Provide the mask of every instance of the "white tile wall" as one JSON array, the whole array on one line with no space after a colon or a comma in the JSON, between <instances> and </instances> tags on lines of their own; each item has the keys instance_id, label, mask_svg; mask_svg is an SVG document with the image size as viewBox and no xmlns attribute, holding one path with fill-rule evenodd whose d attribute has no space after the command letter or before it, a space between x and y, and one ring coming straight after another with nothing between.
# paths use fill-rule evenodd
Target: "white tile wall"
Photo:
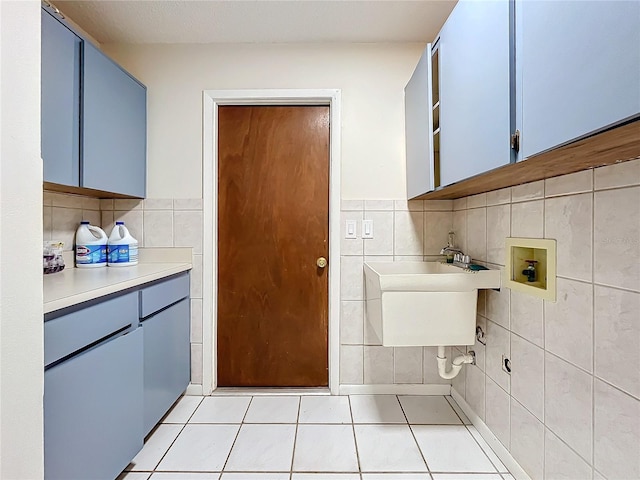
<instances>
[{"instance_id":1,"label":"white tile wall","mask_svg":"<svg viewBox=\"0 0 640 480\"><path fill-rule=\"evenodd\" d=\"M562 438L587 461L591 461L592 451L592 441L593 377L574 366L551 354L546 352L545 357L544 413L545 425Z\"/></svg>"},{"instance_id":2,"label":"white tile wall","mask_svg":"<svg viewBox=\"0 0 640 480\"><path fill-rule=\"evenodd\" d=\"M562 278L557 278L557 302L545 301L544 317L545 339L545 349L587 371L592 371L593 357L593 303L584 299L593 299L593 285Z\"/></svg>"},{"instance_id":3,"label":"white tile wall","mask_svg":"<svg viewBox=\"0 0 640 480\"><path fill-rule=\"evenodd\" d=\"M562 276L592 282L592 237L591 233L593 229L592 220L592 193L553 198L545 200L545 238L556 238L557 254L557 273Z\"/></svg>"},{"instance_id":4,"label":"white tile wall","mask_svg":"<svg viewBox=\"0 0 640 480\"><path fill-rule=\"evenodd\" d=\"M594 465L608 479L640 478L640 457L637 452L640 444L640 403L637 398L632 397L597 379L595 379L595 403L594 436L595 440Z\"/></svg>"},{"instance_id":5,"label":"white tile wall","mask_svg":"<svg viewBox=\"0 0 640 480\"><path fill-rule=\"evenodd\" d=\"M544 226L544 200L537 200L528 202L512 204L511 225L511 235L514 237L540 238L542 237Z\"/></svg>"},{"instance_id":6,"label":"white tile wall","mask_svg":"<svg viewBox=\"0 0 640 480\"><path fill-rule=\"evenodd\" d=\"M638 349L638 339L640 339L640 324L638 320L640 313L640 293L631 292L595 285L595 372L597 376L640 399L640 368L619 368L623 365L629 365L640 366L640 349Z\"/></svg>"},{"instance_id":7,"label":"white tile wall","mask_svg":"<svg viewBox=\"0 0 640 480\"><path fill-rule=\"evenodd\" d=\"M394 376L393 383L402 384L402 383L411 384L421 384L423 381L423 347L399 347L394 349Z\"/></svg>"},{"instance_id":8,"label":"white tile wall","mask_svg":"<svg viewBox=\"0 0 640 480\"><path fill-rule=\"evenodd\" d=\"M447 236L453 225L453 200L433 201L375 200L342 200L341 225L341 237L344 237L346 219L355 220L357 224L357 239L341 239L341 333L340 384L368 384L372 385L389 384L450 384L437 375L436 348L384 348L365 316L363 261L423 261L426 255L437 255L447 242ZM362 239L362 219L373 219L374 239Z\"/></svg>"},{"instance_id":9,"label":"white tile wall","mask_svg":"<svg viewBox=\"0 0 640 480\"><path fill-rule=\"evenodd\" d=\"M511 209L511 205L498 205L486 208L486 223L487 247L486 260L491 263L501 265L505 265L506 257L505 244L504 239L511 236L510 232L511 228L511 220L510 222Z\"/></svg>"},{"instance_id":10,"label":"white tile wall","mask_svg":"<svg viewBox=\"0 0 640 480\"><path fill-rule=\"evenodd\" d=\"M514 458L523 468L533 480L544 479L544 425L512 397L511 400L510 419L512 435L511 439L510 452Z\"/></svg>"},{"instance_id":11,"label":"white tile wall","mask_svg":"<svg viewBox=\"0 0 640 480\"><path fill-rule=\"evenodd\" d=\"M593 471L592 467L548 429L545 430L545 474L547 478L556 480L590 479Z\"/></svg>"},{"instance_id":12,"label":"white tile wall","mask_svg":"<svg viewBox=\"0 0 640 480\"><path fill-rule=\"evenodd\" d=\"M512 333L511 336L511 361L512 365L511 382L511 395L540 420L544 419L544 353L543 349Z\"/></svg>"},{"instance_id":13,"label":"white tile wall","mask_svg":"<svg viewBox=\"0 0 640 480\"><path fill-rule=\"evenodd\" d=\"M413 211L409 212L401 211L395 211L394 216L393 241L394 241L393 255L423 255L423 245L424 225L423 212L419 212Z\"/></svg>"},{"instance_id":14,"label":"white tile wall","mask_svg":"<svg viewBox=\"0 0 640 480\"><path fill-rule=\"evenodd\" d=\"M463 233L467 243L486 234L487 259L495 268L504 265L499 252L507 235L556 239L558 248L557 302L549 302L504 288L500 292L486 291L486 307L479 295L478 324L488 323L487 346L484 361L475 367L466 367L464 380L454 379L452 386L486 422L498 438L504 438L509 424L511 453L533 479L592 478L620 479L640 477L640 359L637 346L640 338L640 159L619 164L486 193L487 216L485 227L469 216L483 207L479 196L454 200L454 231ZM507 348L502 330L509 333L508 345L511 357L510 391L500 379L499 351ZM503 408L504 399L497 387L510 396L510 412ZM507 209L511 211L508 222L504 220Z\"/></svg>"},{"instance_id":15,"label":"white tile wall","mask_svg":"<svg viewBox=\"0 0 640 480\"><path fill-rule=\"evenodd\" d=\"M486 416L485 421L487 425L505 447L509 448L511 431L510 424L510 395L496 383L487 377L486 380Z\"/></svg>"},{"instance_id":16,"label":"white tile wall","mask_svg":"<svg viewBox=\"0 0 640 480\"><path fill-rule=\"evenodd\" d=\"M509 330L491 321L487 321L486 340L485 367L486 374L505 390L510 392L510 375L502 369L503 365L502 359L504 355L505 358L511 358L510 345L510 335Z\"/></svg>"},{"instance_id":17,"label":"white tile wall","mask_svg":"<svg viewBox=\"0 0 640 480\"><path fill-rule=\"evenodd\" d=\"M380 346L364 346L364 384L394 384L394 349Z\"/></svg>"},{"instance_id":18,"label":"white tile wall","mask_svg":"<svg viewBox=\"0 0 640 480\"><path fill-rule=\"evenodd\" d=\"M628 188L596 192L594 200L594 220L595 224L594 233L594 282L624 288L640 292L640 271L637 267L640 262L640 204L640 187Z\"/></svg>"},{"instance_id":19,"label":"white tile wall","mask_svg":"<svg viewBox=\"0 0 640 480\"><path fill-rule=\"evenodd\" d=\"M543 331L544 325L544 303L542 299L523 293L515 291L510 291L510 298L511 330L526 339L539 346L544 346L544 335Z\"/></svg>"},{"instance_id":20,"label":"white tile wall","mask_svg":"<svg viewBox=\"0 0 640 480\"><path fill-rule=\"evenodd\" d=\"M474 261L486 261L487 243L487 221L486 208L482 207L483 208L475 208L467 211L467 247L465 251Z\"/></svg>"}]
</instances>

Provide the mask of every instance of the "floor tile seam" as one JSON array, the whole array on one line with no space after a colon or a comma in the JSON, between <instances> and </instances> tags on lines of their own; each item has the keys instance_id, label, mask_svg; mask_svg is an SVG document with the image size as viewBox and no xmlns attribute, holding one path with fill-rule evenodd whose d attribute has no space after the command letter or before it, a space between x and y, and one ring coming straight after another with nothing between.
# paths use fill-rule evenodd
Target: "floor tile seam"
<instances>
[{"instance_id":1,"label":"floor tile seam","mask_svg":"<svg viewBox=\"0 0 640 480\"><path fill-rule=\"evenodd\" d=\"M409 423L408 418L401 401L398 395L396 395L396 399L404 416L410 431L411 435L423 461L428 473L430 474L430 469L423 452L416 437L411 424Z\"/></svg>"},{"instance_id":2,"label":"floor tile seam","mask_svg":"<svg viewBox=\"0 0 640 480\"><path fill-rule=\"evenodd\" d=\"M179 425L183 426L187 425L198 426L207 425L211 426L234 425L295 425L296 422L234 422L228 421L230 422L191 422L186 424L178 423L165 423L159 425ZM388 426L408 425L410 423L402 422L339 422L297 422L300 425L340 426L353 424L358 425L390 425ZM463 423L425 423L415 422L410 424L416 426L453 426L460 425Z\"/></svg>"},{"instance_id":3,"label":"floor tile seam","mask_svg":"<svg viewBox=\"0 0 640 480\"><path fill-rule=\"evenodd\" d=\"M351 421L351 427L352 431L357 463L359 473L362 480L362 467L360 459L360 455L358 445L355 429L355 424L353 420L353 413L351 404L351 400L350 396L347 396Z\"/></svg>"},{"instance_id":4,"label":"floor tile seam","mask_svg":"<svg viewBox=\"0 0 640 480\"><path fill-rule=\"evenodd\" d=\"M502 476L504 474L511 474L506 472L494 472L480 471L458 470L443 470L441 471L432 471L431 473L440 475L445 474L455 474L459 475L463 474L466 475L498 475Z\"/></svg>"},{"instance_id":5,"label":"floor tile seam","mask_svg":"<svg viewBox=\"0 0 640 480\"><path fill-rule=\"evenodd\" d=\"M253 401L254 398L255 397L251 396L248 403L241 421L241 425L245 422L246 418L247 415Z\"/></svg>"},{"instance_id":6,"label":"floor tile seam","mask_svg":"<svg viewBox=\"0 0 640 480\"><path fill-rule=\"evenodd\" d=\"M223 473L222 471L218 470L154 470L150 472L146 471L142 472L133 472L136 473L182 473L186 474L197 473L215 473L219 474ZM256 472L251 472L254 473Z\"/></svg>"},{"instance_id":7,"label":"floor tile seam","mask_svg":"<svg viewBox=\"0 0 640 480\"><path fill-rule=\"evenodd\" d=\"M466 425L465 421L464 420L461 416L457 409L455 408L451 402L455 402L455 401L451 395L447 395L449 396L444 396L447 402L454 411L456 415L460 420L462 425ZM456 402L456 404L457 405L459 409L460 407Z\"/></svg>"},{"instance_id":8,"label":"floor tile seam","mask_svg":"<svg viewBox=\"0 0 640 480\"><path fill-rule=\"evenodd\" d=\"M220 472L216 471L209 471L203 472L199 471L196 473L249 473L256 474L254 473L275 474L287 474L292 472L285 470L275 470L271 471L263 470L236 470L232 471L224 471ZM307 470L296 470L291 473L318 474L353 474L359 472L351 471L327 471L313 470L315 471ZM173 471L169 473L193 473L196 471ZM386 473L384 472L374 472L377 473ZM418 473L425 473L423 472L415 472ZM141 473L147 473L146 471ZM411 471L406 473L412 473Z\"/></svg>"},{"instance_id":9,"label":"floor tile seam","mask_svg":"<svg viewBox=\"0 0 640 480\"><path fill-rule=\"evenodd\" d=\"M183 426L175 437L171 442L169 446L162 455L153 468L154 473L158 467L162 462L173 446L184 430L186 428L187 424L186 423L181 425ZM144 449L144 444L143 447Z\"/></svg>"},{"instance_id":10,"label":"floor tile seam","mask_svg":"<svg viewBox=\"0 0 640 480\"><path fill-rule=\"evenodd\" d=\"M243 426L242 422L238 427L238 428L231 446L226 456L225 461L223 464L221 471L222 472L224 471L226 467L232 452L235 446L241 430L242 430L242 424ZM247 411L248 411L251 401L250 401L248 406L247 407ZM222 474L221 472L220 476L221 478ZM246 416L246 411L245 414Z\"/></svg>"},{"instance_id":11,"label":"floor tile seam","mask_svg":"<svg viewBox=\"0 0 640 480\"><path fill-rule=\"evenodd\" d=\"M291 478L293 474L293 468L294 464L297 439L299 420L301 405L301 398L299 395L298 399L298 403L296 417L295 428L293 442L291 459L289 472L289 477Z\"/></svg>"},{"instance_id":12,"label":"floor tile seam","mask_svg":"<svg viewBox=\"0 0 640 480\"><path fill-rule=\"evenodd\" d=\"M491 458L487 453L480 442L478 440L473 434L471 430L469 425L463 425L467 431L479 448L480 450L485 456L489 462L495 470L495 472L488 472L490 473L496 473L501 474L500 469L496 466ZM499 458L488 443L487 444L488 448ZM480 435L479 430L477 435ZM473 424L471 426L475 427Z\"/></svg>"},{"instance_id":13,"label":"floor tile seam","mask_svg":"<svg viewBox=\"0 0 640 480\"><path fill-rule=\"evenodd\" d=\"M185 425L189 423L189 422L193 417L204 401L205 396L202 396L196 407L188 418L186 422L184 422ZM185 396L181 397L184 398L184 397Z\"/></svg>"}]
</instances>

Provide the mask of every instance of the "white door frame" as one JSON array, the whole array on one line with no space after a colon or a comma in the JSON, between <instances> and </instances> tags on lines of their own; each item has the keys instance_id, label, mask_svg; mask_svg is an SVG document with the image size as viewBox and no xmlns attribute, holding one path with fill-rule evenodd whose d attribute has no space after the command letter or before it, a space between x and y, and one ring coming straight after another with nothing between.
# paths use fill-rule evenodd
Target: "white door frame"
<instances>
[{"instance_id":1,"label":"white door frame","mask_svg":"<svg viewBox=\"0 0 640 480\"><path fill-rule=\"evenodd\" d=\"M216 368L217 354L217 218L218 105L330 105L330 161L329 184L329 241L328 344L329 388L332 394L338 394L339 378L340 286L340 203L341 185L340 181L341 149L340 139L341 127L341 91L337 89L326 89L314 90L299 89L267 90L204 90L203 95L203 229L203 373L202 394L208 395L217 388ZM190 393L198 393L197 387L188 389Z\"/></svg>"}]
</instances>

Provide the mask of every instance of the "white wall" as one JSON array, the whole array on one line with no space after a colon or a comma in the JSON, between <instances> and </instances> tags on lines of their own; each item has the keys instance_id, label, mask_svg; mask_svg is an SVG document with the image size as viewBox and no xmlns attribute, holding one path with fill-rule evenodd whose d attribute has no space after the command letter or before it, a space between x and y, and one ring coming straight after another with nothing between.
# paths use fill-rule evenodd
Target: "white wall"
<instances>
[{"instance_id":1,"label":"white wall","mask_svg":"<svg viewBox=\"0 0 640 480\"><path fill-rule=\"evenodd\" d=\"M1 0L0 5L0 69L1 73L0 106L0 334L0 479L33 479L43 478L43 327L41 251L42 229L42 166L40 156L40 1L9 1Z\"/></svg>"},{"instance_id":2,"label":"white wall","mask_svg":"<svg viewBox=\"0 0 640 480\"><path fill-rule=\"evenodd\" d=\"M401 198L405 196L404 159L404 87L410 77L424 47L418 44L384 44L263 45L244 44L234 45L103 45L104 50L148 86L148 196L152 198L190 198L202 196L202 90L209 89L306 88L311 89L337 88L342 90L342 197L348 199Z\"/></svg>"}]
</instances>

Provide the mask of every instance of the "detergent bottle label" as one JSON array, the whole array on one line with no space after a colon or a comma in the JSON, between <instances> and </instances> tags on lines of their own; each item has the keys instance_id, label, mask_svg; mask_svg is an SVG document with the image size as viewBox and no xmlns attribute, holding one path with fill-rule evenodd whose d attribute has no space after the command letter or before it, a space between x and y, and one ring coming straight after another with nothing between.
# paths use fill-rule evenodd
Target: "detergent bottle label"
<instances>
[{"instance_id":1,"label":"detergent bottle label","mask_svg":"<svg viewBox=\"0 0 640 480\"><path fill-rule=\"evenodd\" d=\"M138 249L137 245L110 245L108 248L108 262L113 264L134 262L138 260Z\"/></svg>"},{"instance_id":2,"label":"detergent bottle label","mask_svg":"<svg viewBox=\"0 0 640 480\"><path fill-rule=\"evenodd\" d=\"M107 245L76 245L76 264L81 264L81 265L106 263L107 259Z\"/></svg>"}]
</instances>

